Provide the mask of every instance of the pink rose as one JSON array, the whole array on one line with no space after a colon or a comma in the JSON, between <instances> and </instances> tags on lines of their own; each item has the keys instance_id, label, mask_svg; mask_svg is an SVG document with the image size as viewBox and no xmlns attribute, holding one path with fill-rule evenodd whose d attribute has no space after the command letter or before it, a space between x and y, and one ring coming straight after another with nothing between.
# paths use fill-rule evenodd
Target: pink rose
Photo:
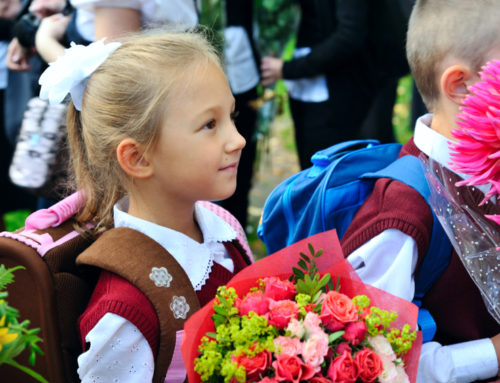
<instances>
[{"instance_id":1,"label":"pink rose","mask_svg":"<svg viewBox=\"0 0 500 383\"><path fill-rule=\"evenodd\" d=\"M346 351L350 354L352 351L351 347L348 345L349 344L344 342L339 344L338 344L335 350L335 353L338 354L343 354L344 351Z\"/></svg>"},{"instance_id":2,"label":"pink rose","mask_svg":"<svg viewBox=\"0 0 500 383\"><path fill-rule=\"evenodd\" d=\"M364 383L371 383L375 381L379 375L381 375L384 369L384 367L381 358L374 352L372 350L365 347L361 351L357 352L354 359L359 371L359 376Z\"/></svg>"},{"instance_id":3,"label":"pink rose","mask_svg":"<svg viewBox=\"0 0 500 383\"><path fill-rule=\"evenodd\" d=\"M246 373L247 382L254 382L259 380L261 375L267 370L271 363L272 356L270 352L266 350L259 353L252 357L248 357L247 355L234 356L230 359L245 369Z\"/></svg>"},{"instance_id":4,"label":"pink rose","mask_svg":"<svg viewBox=\"0 0 500 383\"><path fill-rule=\"evenodd\" d=\"M328 379L321 375L316 375L318 376L314 376L311 380L310 378L309 383L334 383L329 379Z\"/></svg>"},{"instance_id":5,"label":"pink rose","mask_svg":"<svg viewBox=\"0 0 500 383\"><path fill-rule=\"evenodd\" d=\"M319 331L312 334L303 345L302 354L305 363L315 369L315 372L319 372L321 368L321 365L324 361L324 359L328 352L328 335L322 331L320 333Z\"/></svg>"},{"instance_id":6,"label":"pink rose","mask_svg":"<svg viewBox=\"0 0 500 383\"><path fill-rule=\"evenodd\" d=\"M276 356L280 354L284 354L292 356L295 356L302 353L302 349L303 347L300 339L296 338L292 338L283 336L276 337L273 342L276 348L274 354Z\"/></svg>"},{"instance_id":7,"label":"pink rose","mask_svg":"<svg viewBox=\"0 0 500 383\"><path fill-rule=\"evenodd\" d=\"M296 294L296 290L295 285L291 282L287 280L281 280L275 277L267 277L263 279L265 284L265 288L264 295L269 298L277 301L280 300L290 300L294 299Z\"/></svg>"},{"instance_id":8,"label":"pink rose","mask_svg":"<svg viewBox=\"0 0 500 383\"><path fill-rule=\"evenodd\" d=\"M260 383L278 383L278 382L275 378L265 377L264 378L257 382Z\"/></svg>"},{"instance_id":9,"label":"pink rose","mask_svg":"<svg viewBox=\"0 0 500 383\"><path fill-rule=\"evenodd\" d=\"M327 329L331 331L337 331L345 327L345 323L356 321L358 318L356 307L350 298L344 294L339 293L335 291L329 291L326 295L322 303L321 314L320 318Z\"/></svg>"},{"instance_id":10,"label":"pink rose","mask_svg":"<svg viewBox=\"0 0 500 383\"><path fill-rule=\"evenodd\" d=\"M237 298L235 304L241 316L248 315L250 311L252 311L259 315L265 315L269 310L269 299L263 295L263 292L259 290L250 292L242 299Z\"/></svg>"},{"instance_id":11,"label":"pink rose","mask_svg":"<svg viewBox=\"0 0 500 383\"><path fill-rule=\"evenodd\" d=\"M358 376L358 369L357 365L352 358L351 354L345 350L344 353L336 357L331 363L328 370L327 375L333 382L340 383L354 383Z\"/></svg>"},{"instance_id":12,"label":"pink rose","mask_svg":"<svg viewBox=\"0 0 500 383\"><path fill-rule=\"evenodd\" d=\"M308 336L312 333L319 331L323 331L320 326L321 322L319 315L313 312L308 312L305 317L303 323L306 332L306 336Z\"/></svg>"},{"instance_id":13,"label":"pink rose","mask_svg":"<svg viewBox=\"0 0 500 383\"><path fill-rule=\"evenodd\" d=\"M351 322L347 324L345 328L345 332L342 336L344 339L354 346L356 346L362 342L365 338L368 329L366 323L363 321L358 321L354 322Z\"/></svg>"},{"instance_id":14,"label":"pink rose","mask_svg":"<svg viewBox=\"0 0 500 383\"><path fill-rule=\"evenodd\" d=\"M270 300L268 319L269 324L273 325L278 329L285 329L288 325L292 317L293 318L298 319L298 314L299 308L296 302L290 300L274 301Z\"/></svg>"},{"instance_id":15,"label":"pink rose","mask_svg":"<svg viewBox=\"0 0 500 383\"><path fill-rule=\"evenodd\" d=\"M284 354L280 354L274 362L272 362L272 367L274 368L276 376L275 377L278 382L284 381L296 383L302 380L306 380L312 378L315 373L314 369L304 363L299 357L295 356L289 356Z\"/></svg>"},{"instance_id":16,"label":"pink rose","mask_svg":"<svg viewBox=\"0 0 500 383\"><path fill-rule=\"evenodd\" d=\"M294 318L292 318L287 326L286 330L290 332L292 336L294 336L300 339L304 336L305 332L305 330L301 322Z\"/></svg>"}]
</instances>

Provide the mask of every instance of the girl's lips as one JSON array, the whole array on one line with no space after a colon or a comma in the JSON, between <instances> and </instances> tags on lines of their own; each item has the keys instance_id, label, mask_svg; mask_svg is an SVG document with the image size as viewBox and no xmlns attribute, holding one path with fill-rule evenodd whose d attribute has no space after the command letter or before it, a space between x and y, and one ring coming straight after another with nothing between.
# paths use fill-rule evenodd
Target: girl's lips
<instances>
[{"instance_id":1,"label":"girl's lips","mask_svg":"<svg viewBox=\"0 0 500 383\"><path fill-rule=\"evenodd\" d=\"M233 163L227 166L220 169L219 170L221 171L237 169L238 163L239 162L234 162L236 163Z\"/></svg>"}]
</instances>

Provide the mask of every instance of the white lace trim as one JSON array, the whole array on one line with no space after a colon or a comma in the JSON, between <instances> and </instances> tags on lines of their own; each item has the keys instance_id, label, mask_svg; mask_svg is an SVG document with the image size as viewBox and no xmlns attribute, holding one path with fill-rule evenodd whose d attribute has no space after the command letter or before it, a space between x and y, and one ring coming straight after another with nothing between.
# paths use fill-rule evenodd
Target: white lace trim
<instances>
[{"instance_id":1,"label":"white lace trim","mask_svg":"<svg viewBox=\"0 0 500 383\"><path fill-rule=\"evenodd\" d=\"M206 266L205 271L201 280L194 286L194 290L199 292L206 283L209 278L210 273L211 273L214 261L213 255L210 252L208 263Z\"/></svg>"},{"instance_id":2,"label":"white lace trim","mask_svg":"<svg viewBox=\"0 0 500 383\"><path fill-rule=\"evenodd\" d=\"M197 204L195 206L195 215L203 235L204 243L199 243L181 233L165 227L138 218L125 213L128 209L128 199L124 198L114 206L114 219L115 227L128 227L139 231L153 239L166 249L176 260L186 273L195 291L199 291L205 284L211 273L214 261L230 271L234 272L234 264L223 243L236 239L236 233L228 223L209 210ZM155 265L159 268L163 265Z\"/></svg>"}]
</instances>

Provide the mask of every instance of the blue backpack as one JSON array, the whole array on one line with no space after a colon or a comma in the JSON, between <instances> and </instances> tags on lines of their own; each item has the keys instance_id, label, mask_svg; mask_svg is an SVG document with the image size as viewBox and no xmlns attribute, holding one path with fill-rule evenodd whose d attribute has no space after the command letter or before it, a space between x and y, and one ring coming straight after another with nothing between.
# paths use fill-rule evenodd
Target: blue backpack
<instances>
[{"instance_id":1,"label":"blue backpack","mask_svg":"<svg viewBox=\"0 0 500 383\"><path fill-rule=\"evenodd\" d=\"M300 172L281 183L271 192L264 205L261 222L257 230L258 237L265 243L269 253L273 253L280 249L312 235L335 228L340 240L358 210L372 191L376 180L380 178L390 178L407 184L420 193L428 203L430 193L419 158L409 155L398 158L402 146L396 143L381 144L376 140L358 140L344 142L315 153L311 158L312 166ZM420 306L420 301L448 265L451 257L451 244L433 212L434 221L432 235L428 251L421 264L415 282L415 303ZM420 309L418 321L425 341L432 340L436 330L436 324L427 310Z\"/></svg>"}]
</instances>

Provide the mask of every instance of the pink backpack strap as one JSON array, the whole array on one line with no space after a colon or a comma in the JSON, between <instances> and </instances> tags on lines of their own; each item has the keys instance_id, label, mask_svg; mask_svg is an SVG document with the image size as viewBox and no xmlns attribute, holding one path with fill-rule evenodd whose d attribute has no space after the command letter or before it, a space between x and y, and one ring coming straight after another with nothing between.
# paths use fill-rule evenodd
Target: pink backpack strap
<instances>
[{"instance_id":1,"label":"pink backpack strap","mask_svg":"<svg viewBox=\"0 0 500 383\"><path fill-rule=\"evenodd\" d=\"M85 199L82 192L75 192L47 209L41 209L28 216L25 223L25 230L41 230L57 226L64 222L77 213L78 210L83 206Z\"/></svg>"},{"instance_id":2,"label":"pink backpack strap","mask_svg":"<svg viewBox=\"0 0 500 383\"><path fill-rule=\"evenodd\" d=\"M237 240L248 255L248 257L252 263L255 262L252 252L251 252L245 232L238 220L227 210L220 206L214 203L207 201L198 201L199 204L204 207L213 212L221 218L231 226L235 231L237 236Z\"/></svg>"},{"instance_id":3,"label":"pink backpack strap","mask_svg":"<svg viewBox=\"0 0 500 383\"><path fill-rule=\"evenodd\" d=\"M76 237L80 234L75 230L71 230L60 237L57 235L51 235L46 229L57 227L66 222L78 211L84 202L84 198L82 193L76 192L47 209L43 209L36 211L26 218L24 229L14 232L4 232L0 233L0 237L4 237L14 239L31 247L36 250L39 255L43 257L48 251Z\"/></svg>"}]
</instances>

